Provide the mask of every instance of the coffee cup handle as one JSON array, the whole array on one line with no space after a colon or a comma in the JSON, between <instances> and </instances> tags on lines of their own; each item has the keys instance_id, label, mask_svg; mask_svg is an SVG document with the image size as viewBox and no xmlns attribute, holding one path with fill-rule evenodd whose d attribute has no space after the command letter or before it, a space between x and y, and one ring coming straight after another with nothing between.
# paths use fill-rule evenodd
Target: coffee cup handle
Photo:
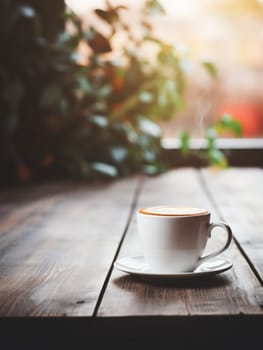
<instances>
[{"instance_id":1,"label":"coffee cup handle","mask_svg":"<svg viewBox=\"0 0 263 350\"><path fill-rule=\"evenodd\" d=\"M198 266L204 262L220 254L228 248L231 242L233 236L232 235L232 231L229 225L222 223L218 222L220 223L213 223L209 224L208 231L209 237L211 237L211 233L214 228L219 227L223 228L227 233L227 238L226 242L223 247L214 252L207 255L199 258L198 265Z\"/></svg>"}]
</instances>

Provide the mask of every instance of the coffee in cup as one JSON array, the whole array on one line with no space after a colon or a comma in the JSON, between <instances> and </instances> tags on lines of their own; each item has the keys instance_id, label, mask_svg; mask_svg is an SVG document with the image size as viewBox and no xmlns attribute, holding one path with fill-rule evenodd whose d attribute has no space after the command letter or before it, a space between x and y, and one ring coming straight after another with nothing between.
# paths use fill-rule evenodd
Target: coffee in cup
<instances>
[{"instance_id":1,"label":"coffee in cup","mask_svg":"<svg viewBox=\"0 0 263 350\"><path fill-rule=\"evenodd\" d=\"M149 207L138 210L137 215L137 223L138 231L143 247L145 258L150 269L157 273L169 273L192 272L203 262L220 254L227 249L231 242L232 238L232 232L230 227L224 223L210 223L210 211L202 208L161 205L163 206L157 206ZM203 256L204 251L209 237L211 237L211 232L216 227L221 227L227 232L227 238L225 244L218 250L208 255Z\"/></svg>"}]
</instances>

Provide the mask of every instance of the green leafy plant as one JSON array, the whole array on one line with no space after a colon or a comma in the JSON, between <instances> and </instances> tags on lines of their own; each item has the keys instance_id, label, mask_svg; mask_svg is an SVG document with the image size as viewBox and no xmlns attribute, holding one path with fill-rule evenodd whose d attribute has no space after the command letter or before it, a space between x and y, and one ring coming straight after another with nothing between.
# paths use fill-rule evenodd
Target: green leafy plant
<instances>
[{"instance_id":1,"label":"green leafy plant","mask_svg":"<svg viewBox=\"0 0 263 350\"><path fill-rule=\"evenodd\" d=\"M208 127L206 131L205 139L207 143L207 147L204 151L198 150L198 156L203 159L207 161L209 165L215 166L220 168L224 168L228 167L228 162L227 158L225 154L222 150L218 149L216 141L218 136L225 133L229 134L235 137L242 137L242 126L234 117L227 113L220 115L218 120L215 124ZM196 151L191 151L190 142L191 138L188 132L183 131L180 136L180 146L183 156L186 157L191 153L196 153Z\"/></svg>"},{"instance_id":2,"label":"green leafy plant","mask_svg":"<svg viewBox=\"0 0 263 350\"><path fill-rule=\"evenodd\" d=\"M219 166L220 168L224 168L228 166L228 162L226 156L222 151L217 148L216 143L217 135L225 132L230 133L234 136L239 137L242 135L242 129L241 124L237 121L229 114L225 113L220 117L219 121L212 126L207 129L206 136L207 141L208 145L206 155L208 159L212 165Z\"/></svg>"},{"instance_id":3,"label":"green leafy plant","mask_svg":"<svg viewBox=\"0 0 263 350\"><path fill-rule=\"evenodd\" d=\"M152 33L152 27L148 19L152 14L164 12L157 0L145 1L138 24L142 35L134 35L132 29L123 19L122 13L129 10L123 6L113 6L106 0L104 9L98 9L93 12L109 29L107 36L102 34L97 27L91 26L85 29L80 19L72 12L66 9L62 0L50 0L41 2L34 0L2 0L0 5L0 108L1 176L8 180L20 179L25 181L36 178L62 177L89 178L122 176L137 171L154 174L166 168L161 159L161 132L158 122L172 118L183 105L183 91L185 83L185 77L181 58L175 47L156 38ZM120 59L116 59L112 44L120 31L126 36L125 43L118 52ZM155 54L149 59L140 54L141 50L150 43L155 46ZM216 73L214 66L209 62L203 62L204 67L213 77ZM80 59L80 47L85 47L89 52L84 63ZM210 154L214 146L211 136Z\"/></svg>"}]
</instances>

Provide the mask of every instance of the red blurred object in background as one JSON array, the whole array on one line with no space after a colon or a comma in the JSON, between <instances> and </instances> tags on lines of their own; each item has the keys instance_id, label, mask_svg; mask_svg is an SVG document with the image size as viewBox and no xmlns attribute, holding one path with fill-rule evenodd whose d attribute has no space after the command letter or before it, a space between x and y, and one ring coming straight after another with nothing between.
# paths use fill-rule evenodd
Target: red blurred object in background
<instances>
[{"instance_id":1,"label":"red blurred object in background","mask_svg":"<svg viewBox=\"0 0 263 350\"><path fill-rule=\"evenodd\" d=\"M230 114L233 118L241 123L243 131L242 136L245 137L258 137L263 135L263 124L262 111L259 105L254 103L240 102L223 102L219 108L219 115L225 113Z\"/></svg>"}]
</instances>

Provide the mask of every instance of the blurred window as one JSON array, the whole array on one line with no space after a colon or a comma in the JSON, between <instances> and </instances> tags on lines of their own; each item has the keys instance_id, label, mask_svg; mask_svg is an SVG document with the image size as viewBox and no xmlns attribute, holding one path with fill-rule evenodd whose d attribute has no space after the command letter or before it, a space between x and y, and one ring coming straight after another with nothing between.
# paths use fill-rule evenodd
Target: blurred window
<instances>
[{"instance_id":1,"label":"blurred window","mask_svg":"<svg viewBox=\"0 0 263 350\"><path fill-rule=\"evenodd\" d=\"M243 125L243 138L258 138L263 136L263 59L262 55L263 43L263 0L172 0L159 0L167 12L166 16L155 16L153 22L156 35L165 40L177 45L183 51L189 50L189 56L194 62L188 71L188 84L185 93L186 106L171 122L162 124L165 137L174 137L178 135L178 130L188 130L195 137L202 137L206 126L216 121L220 114L226 112L231 114ZM66 0L67 4L75 10L84 20L87 13L93 8L104 7L104 0L87 1L79 0ZM218 77L214 80L198 67L198 60L208 59L214 62L218 70ZM131 0L111 0L111 4L126 4L131 8L138 6L138 2Z\"/></svg>"}]
</instances>

